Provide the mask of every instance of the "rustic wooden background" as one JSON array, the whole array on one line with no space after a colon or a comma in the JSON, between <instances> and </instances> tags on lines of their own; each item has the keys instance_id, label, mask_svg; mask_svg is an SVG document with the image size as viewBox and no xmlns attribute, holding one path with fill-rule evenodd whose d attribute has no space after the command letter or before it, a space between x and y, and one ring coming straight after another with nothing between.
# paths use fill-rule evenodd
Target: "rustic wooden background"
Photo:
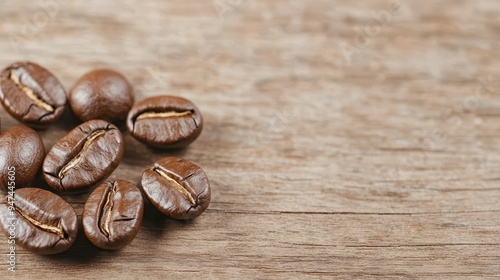
<instances>
[{"instance_id":1,"label":"rustic wooden background","mask_svg":"<svg viewBox=\"0 0 500 280\"><path fill-rule=\"evenodd\" d=\"M125 0L59 0L19 1L3 1L0 8L0 66L19 60L34 60L54 72L68 89L85 72L102 66L121 70L135 85L138 100L156 94L173 94L189 98L201 108L206 123L201 137L185 151L153 152L125 133L125 158L110 179L126 179L138 183L145 166L165 155L178 154L201 165L211 179L213 200L207 212L191 223L166 219L148 205L142 229L135 241L118 253L96 250L81 234L72 249L57 256L37 256L18 248L16 274L7 273L7 239L0 239L0 278L55 279L63 272L65 279L179 279L412 278L500 278L500 2L496 0L382 0L360 1L322 0L195 0ZM64 121L41 133L47 149L78 123L67 113ZM80 214L87 195L65 196ZM18 123L1 110L2 131Z\"/></svg>"}]
</instances>

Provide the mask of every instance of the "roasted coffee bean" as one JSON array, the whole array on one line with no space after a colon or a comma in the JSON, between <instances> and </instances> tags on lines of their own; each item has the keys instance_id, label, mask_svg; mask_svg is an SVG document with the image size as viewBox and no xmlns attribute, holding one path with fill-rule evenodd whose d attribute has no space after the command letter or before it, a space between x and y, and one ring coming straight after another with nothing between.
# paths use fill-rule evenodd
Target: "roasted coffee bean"
<instances>
[{"instance_id":1,"label":"roasted coffee bean","mask_svg":"<svg viewBox=\"0 0 500 280\"><path fill-rule=\"evenodd\" d=\"M108 177L118 165L123 155L123 139L121 133L114 125L102 120L93 120L82 124L71 131L54 145L45 158L43 165L43 170L45 179L48 184L57 191L66 192L79 192L84 191Z\"/></svg>"},{"instance_id":2,"label":"roasted coffee bean","mask_svg":"<svg viewBox=\"0 0 500 280\"><path fill-rule=\"evenodd\" d=\"M0 73L0 100L3 105L9 114L19 121L31 126L38 127L42 127L59 120L65 110L66 98L66 93L62 85L54 75L39 65L29 62L19 62L11 65L5 69Z\"/></svg>"},{"instance_id":3,"label":"roasted coffee bean","mask_svg":"<svg viewBox=\"0 0 500 280\"><path fill-rule=\"evenodd\" d=\"M156 208L164 214L175 219L192 219L197 217L205 211L210 203L211 193L209 181L205 173L201 168L187 160L175 157L167 157L159 160L150 166L144 171L141 182L144 192L147 197Z\"/></svg>"},{"instance_id":4,"label":"roasted coffee bean","mask_svg":"<svg viewBox=\"0 0 500 280\"><path fill-rule=\"evenodd\" d=\"M70 248L76 239L78 227L77 222L77 216L73 208L60 197L48 191L35 188L23 188L15 191L14 201L11 196L6 196L0 203L0 230L7 236L15 236L15 244L35 253L40 254L54 254L62 252Z\"/></svg>"},{"instance_id":5,"label":"roasted coffee bean","mask_svg":"<svg viewBox=\"0 0 500 280\"><path fill-rule=\"evenodd\" d=\"M100 248L108 250L114 250L122 248L131 242L136 236L139 231L142 222L144 205L142 195L139 189L133 184L127 181L119 180L104 183L95 189L86 201L82 216L83 227L86 236L91 243Z\"/></svg>"},{"instance_id":6,"label":"roasted coffee bean","mask_svg":"<svg viewBox=\"0 0 500 280\"><path fill-rule=\"evenodd\" d=\"M24 125L19 125L9 129L0 135L0 190L5 191L9 189L24 187L29 186L34 180L36 175L42 164L45 155L44 146L41 139L36 131Z\"/></svg>"},{"instance_id":7,"label":"roasted coffee bean","mask_svg":"<svg viewBox=\"0 0 500 280\"><path fill-rule=\"evenodd\" d=\"M134 96L132 86L123 75L115 71L106 69L102 69L93 71L84 75L73 87L70 92L68 97L70 105L74 113L83 121L87 121L93 119L105 119L111 121L124 120L134 102Z\"/></svg>"},{"instance_id":8,"label":"roasted coffee bean","mask_svg":"<svg viewBox=\"0 0 500 280\"><path fill-rule=\"evenodd\" d=\"M195 140L201 133L203 126L201 113L195 105L189 101L183 98L171 96L157 96L142 101L133 106L127 117L127 128L134 138L151 146L158 148L178 148L187 146Z\"/></svg>"}]
</instances>

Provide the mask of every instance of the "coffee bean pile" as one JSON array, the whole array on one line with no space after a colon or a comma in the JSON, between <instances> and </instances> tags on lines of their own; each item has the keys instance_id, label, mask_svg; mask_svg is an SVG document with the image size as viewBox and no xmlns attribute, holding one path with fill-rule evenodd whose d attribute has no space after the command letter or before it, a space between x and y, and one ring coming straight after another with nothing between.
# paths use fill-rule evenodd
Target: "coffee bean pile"
<instances>
[{"instance_id":1,"label":"coffee bean pile","mask_svg":"<svg viewBox=\"0 0 500 280\"><path fill-rule=\"evenodd\" d=\"M48 70L32 62L16 62L4 69L0 74L0 100L7 113L23 124L12 127L0 135L0 190L7 194L0 203L0 230L7 236L15 236L15 243L32 252L39 254L55 254L65 251L74 244L78 230L77 212L58 194L70 194L86 192L97 186L85 202L82 217L82 224L85 235L92 244L106 250L114 250L122 248L131 242L139 232L143 216L145 196L161 213L175 219L194 219L203 213L210 203L211 193L208 178L201 168L188 160L176 157L165 157L150 165L144 170L140 186L124 180L105 181L119 165L124 153L124 143L122 133L113 123L125 121L128 132L137 140L151 147L164 149L184 148L197 139L203 129L203 120L199 109L190 101L180 97L163 95L149 98L135 104L133 87L123 75L113 70L105 69L96 70L82 76L67 94L59 80ZM54 144L46 155L42 140L35 129L46 129L61 119L68 104L75 115L83 122ZM37 173L41 170L45 181L55 192L33 187Z\"/></svg>"}]
</instances>

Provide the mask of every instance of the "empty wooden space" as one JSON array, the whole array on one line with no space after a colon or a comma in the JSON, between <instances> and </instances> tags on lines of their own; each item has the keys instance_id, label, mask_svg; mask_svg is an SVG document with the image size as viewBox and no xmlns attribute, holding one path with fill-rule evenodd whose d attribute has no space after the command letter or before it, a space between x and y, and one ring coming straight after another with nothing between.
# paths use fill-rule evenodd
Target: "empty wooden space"
<instances>
[{"instance_id":1,"label":"empty wooden space","mask_svg":"<svg viewBox=\"0 0 500 280\"><path fill-rule=\"evenodd\" d=\"M212 183L212 201L206 213L191 222L168 220L147 204L142 230L131 244L118 252L98 251L80 234L73 248L56 256L38 256L17 248L16 274L8 273L8 238L0 238L1 279L58 279L61 273L67 279L211 279L454 278L500 278L500 2L495 0L425 0L421 1L397 0L346 1L334 0L246 0L146 1L48 0L44 1L4 1L0 9L0 67L17 60L32 60L52 70L68 90L81 75L95 68L113 68L125 74L135 86L137 101L158 94L178 95L192 100L202 111L205 123L201 137L185 151L153 151L131 137L124 128L125 157L110 179L125 179L138 184L145 166L168 154L184 157L202 166ZM40 133L47 150L79 122L69 113L63 121ZM87 194L63 197L73 205L80 216ZM1 132L18 123L1 108Z\"/></svg>"}]
</instances>

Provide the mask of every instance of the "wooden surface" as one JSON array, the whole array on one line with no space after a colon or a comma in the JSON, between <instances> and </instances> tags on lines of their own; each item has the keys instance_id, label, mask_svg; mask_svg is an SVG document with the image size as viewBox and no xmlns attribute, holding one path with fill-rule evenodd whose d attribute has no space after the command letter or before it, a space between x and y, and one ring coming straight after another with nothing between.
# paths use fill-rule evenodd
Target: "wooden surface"
<instances>
[{"instance_id":1,"label":"wooden surface","mask_svg":"<svg viewBox=\"0 0 500 280\"><path fill-rule=\"evenodd\" d=\"M72 249L57 256L38 256L17 248L17 279L55 279L62 270L66 279L210 279L453 278L499 279L500 267L500 2L496 0L400 0L397 10L390 0L353 1L313 0L236 1L216 0L176 1L151 0L137 1L59 0L59 4L49 1L3 1L0 10L0 66L19 60L34 60L54 72L68 89L85 72L102 66L120 70L134 83L139 101L150 95L171 94L189 98L200 107L206 123L201 137L185 151L174 152L203 166L212 183L212 204L202 216L190 223L163 218L148 205L142 229L134 242L119 252L97 251L81 234ZM155 153L125 133L125 158L110 179L125 179L138 183L145 166L170 152ZM41 133L47 149L78 123L68 114L65 121ZM0 238L0 278L14 278L7 271L7 239ZM80 214L87 195L65 197ZM2 131L18 123L1 110ZM374 15L390 15L379 19L381 24L374 23Z\"/></svg>"}]
</instances>

